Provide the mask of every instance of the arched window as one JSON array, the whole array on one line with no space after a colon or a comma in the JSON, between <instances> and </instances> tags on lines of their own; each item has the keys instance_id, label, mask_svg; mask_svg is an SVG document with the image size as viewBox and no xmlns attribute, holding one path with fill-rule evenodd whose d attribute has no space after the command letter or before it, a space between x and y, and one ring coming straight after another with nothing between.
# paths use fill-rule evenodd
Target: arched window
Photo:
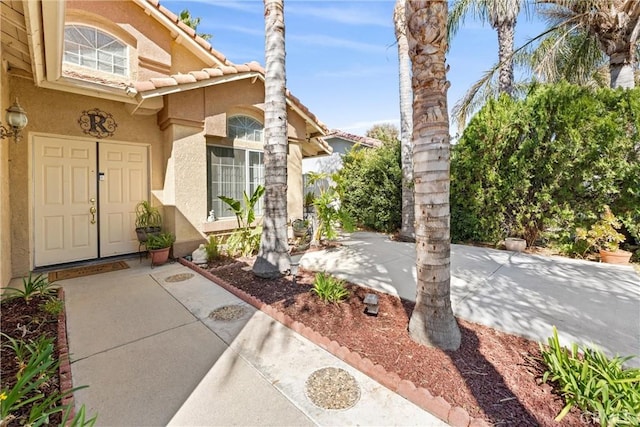
<instances>
[{"instance_id":1,"label":"arched window","mask_svg":"<svg viewBox=\"0 0 640 427\"><path fill-rule=\"evenodd\" d=\"M77 25L66 25L65 29L64 62L104 72L122 76L128 76L129 72L128 68L128 49L126 45L110 35L92 27Z\"/></svg>"},{"instance_id":2,"label":"arched window","mask_svg":"<svg viewBox=\"0 0 640 427\"><path fill-rule=\"evenodd\" d=\"M259 142L263 142L264 127L259 121L249 116L237 115L229 118L227 123L228 127L228 137L234 140L239 140Z\"/></svg>"}]
</instances>

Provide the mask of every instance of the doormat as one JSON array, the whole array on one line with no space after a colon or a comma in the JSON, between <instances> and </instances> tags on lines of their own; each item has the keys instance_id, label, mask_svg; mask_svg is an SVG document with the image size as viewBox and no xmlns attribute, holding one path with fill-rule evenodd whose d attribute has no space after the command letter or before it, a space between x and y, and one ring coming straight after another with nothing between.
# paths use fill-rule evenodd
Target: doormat
<instances>
[{"instance_id":1,"label":"doormat","mask_svg":"<svg viewBox=\"0 0 640 427\"><path fill-rule=\"evenodd\" d=\"M91 265L73 268L50 272L48 275L48 280L50 283L54 281L74 278L86 276L108 272L120 270L129 268L128 264L123 261L118 261L103 264Z\"/></svg>"}]
</instances>

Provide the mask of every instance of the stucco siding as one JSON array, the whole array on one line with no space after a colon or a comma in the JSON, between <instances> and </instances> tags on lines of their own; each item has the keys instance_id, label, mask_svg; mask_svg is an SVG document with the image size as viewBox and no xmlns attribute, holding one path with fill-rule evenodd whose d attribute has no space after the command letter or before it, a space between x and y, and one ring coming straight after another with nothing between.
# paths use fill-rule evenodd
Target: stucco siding
<instances>
[{"instance_id":1,"label":"stucco siding","mask_svg":"<svg viewBox=\"0 0 640 427\"><path fill-rule=\"evenodd\" d=\"M11 161L10 176L11 212L21 214L11 215L11 235L12 273L14 277L27 274L32 266L32 232L33 222L32 211L33 183L32 174L32 139L28 134L33 133L81 138L93 141L99 140L83 133L78 123L78 119L84 110L96 108L111 114L118 125L113 136L101 140L106 141L117 141L149 144L151 153L150 171L152 178L152 188L162 183L156 178L163 175L163 158L162 135L157 125L155 116L131 116L125 109L122 103L44 89L36 88L29 80L13 77L10 81L11 90L19 99L29 118L29 122L25 130L25 138L18 144L10 144L10 154Z\"/></svg>"}]
</instances>

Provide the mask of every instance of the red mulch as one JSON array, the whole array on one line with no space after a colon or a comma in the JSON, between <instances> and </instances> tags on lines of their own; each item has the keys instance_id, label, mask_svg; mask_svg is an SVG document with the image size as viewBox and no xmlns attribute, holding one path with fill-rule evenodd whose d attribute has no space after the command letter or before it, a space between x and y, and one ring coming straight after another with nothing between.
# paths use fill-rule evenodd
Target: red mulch
<instances>
[{"instance_id":1,"label":"red mulch","mask_svg":"<svg viewBox=\"0 0 640 427\"><path fill-rule=\"evenodd\" d=\"M443 351L416 344L408 335L407 326L415 303L349 283L350 297L340 304L323 303L311 291L314 273L300 268L296 284L288 277L272 280L256 278L251 271L252 259L243 259L242 262L208 269L211 273L279 310L296 320L364 357L420 387L426 388L435 396L441 396L452 405L464 408L473 418L481 418L494 425L521 426L577 426L592 425L575 407L559 424L553 420L563 407L562 399L554 394L550 385L540 384L543 370L538 344L523 338L459 319L458 323L462 334L462 345L457 351ZM365 314L362 301L366 293L376 293L380 300L380 313L376 318Z\"/></svg>"}]
</instances>

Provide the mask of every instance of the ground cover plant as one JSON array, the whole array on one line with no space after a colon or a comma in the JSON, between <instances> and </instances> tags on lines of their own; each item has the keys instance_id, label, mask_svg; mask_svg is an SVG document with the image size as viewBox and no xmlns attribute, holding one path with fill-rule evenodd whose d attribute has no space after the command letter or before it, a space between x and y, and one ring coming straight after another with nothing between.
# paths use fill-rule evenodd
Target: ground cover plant
<instances>
[{"instance_id":1,"label":"ground cover plant","mask_svg":"<svg viewBox=\"0 0 640 427\"><path fill-rule=\"evenodd\" d=\"M7 288L0 302L2 314L2 321L0 325L0 426L32 425L37 426L46 424L55 425L63 425L68 424L73 426L92 425L95 421L95 417L89 418L82 407L73 417L71 411L72 405L63 401L71 391L60 389L59 367L61 362L58 350L58 317L64 309L64 303L57 298L57 289L43 276L30 276L24 279L22 288Z\"/></svg>"},{"instance_id":2,"label":"ground cover plant","mask_svg":"<svg viewBox=\"0 0 640 427\"><path fill-rule=\"evenodd\" d=\"M593 418L599 421L601 426L640 425L640 368L624 368L623 364L631 357L620 357L608 358L600 351L584 347L581 352L575 344L570 349L560 346L557 331L554 327L552 338L548 338L548 347L541 346L541 351L547 370L543 376L543 382L552 381L557 384L567 404L556 418L559 422L575 405L587 414L593 414Z\"/></svg>"},{"instance_id":3,"label":"ground cover plant","mask_svg":"<svg viewBox=\"0 0 640 427\"><path fill-rule=\"evenodd\" d=\"M328 304L320 300L315 292L316 273L300 267L295 283L289 275L272 281L255 277L251 271L252 258L241 258L236 263L218 266L212 264L208 270L216 277L270 305L313 330L394 373L420 387L426 388L435 396L441 396L451 404L464 408L473 417L485 419L490 425L529 426L559 426L555 419L565 406L560 396L552 392L551 385L542 383L545 367L538 343L458 319L462 335L462 346L456 351L444 351L419 345L409 338L407 327L414 303L346 282L342 285L350 294L340 302ZM560 426L586 426L597 424L590 415L581 413L577 408L571 408ZM377 317L364 313L363 299L369 292L379 296L379 313Z\"/></svg>"}]
</instances>

